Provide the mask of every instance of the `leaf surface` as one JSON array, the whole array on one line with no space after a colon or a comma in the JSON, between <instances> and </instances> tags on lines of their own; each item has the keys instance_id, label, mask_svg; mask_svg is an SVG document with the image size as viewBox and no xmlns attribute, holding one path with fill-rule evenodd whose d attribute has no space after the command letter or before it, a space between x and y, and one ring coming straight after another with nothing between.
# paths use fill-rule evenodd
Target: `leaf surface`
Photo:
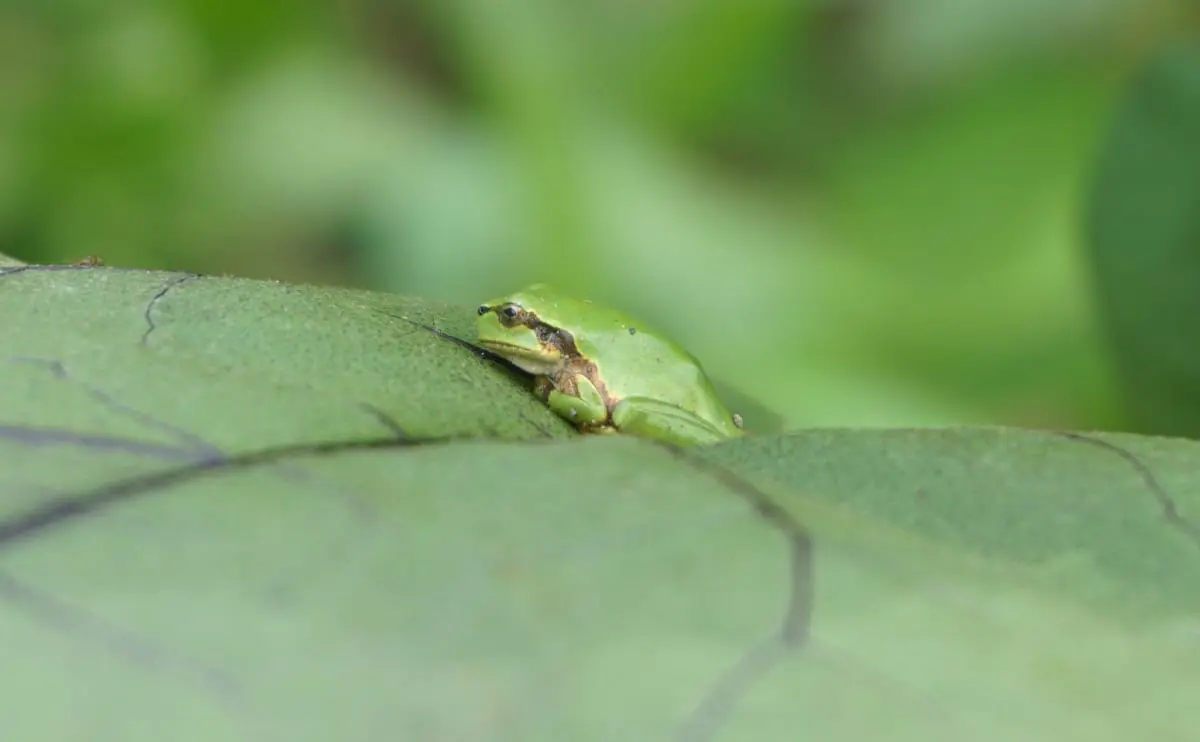
<instances>
[{"instance_id":1,"label":"leaf surface","mask_svg":"<svg viewBox=\"0 0 1200 742\"><path fill-rule=\"evenodd\" d=\"M1189 517L1200 511L1200 445L1187 441L1129 436L1085 437L1009 429L816 430L752 437L685 453L622 437L579 439L531 396L522 380L426 327L467 337L471 309L363 292L98 268L30 269L0 275L4 347L0 365L0 612L8 728L29 739L156 740L266 739L729 740L858 739L1185 740L1198 725L1194 689L1200 685L1200 536ZM416 446L417 437L449 435L475 439Z\"/></svg>"}]
</instances>

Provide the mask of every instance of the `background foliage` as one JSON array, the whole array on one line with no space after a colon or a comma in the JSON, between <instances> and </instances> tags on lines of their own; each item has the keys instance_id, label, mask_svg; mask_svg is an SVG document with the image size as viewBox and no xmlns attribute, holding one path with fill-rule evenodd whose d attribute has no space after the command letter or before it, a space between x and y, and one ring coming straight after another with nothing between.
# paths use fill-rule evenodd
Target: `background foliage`
<instances>
[{"instance_id":1,"label":"background foliage","mask_svg":"<svg viewBox=\"0 0 1200 742\"><path fill-rule=\"evenodd\" d=\"M112 264L356 285L471 304L534 279L548 279L628 307L676 334L719 376L764 399L791 425L997 422L1036 426L1166 429L1122 410L1090 286L1083 217L1101 144L1138 65L1197 19L1192 4L1167 0L1108 0L1048 3L1025 0L554 2L547 0L290 2L9 0L0 11L0 251L34 262L72 261L96 253ZM1111 179L1130 192L1153 192L1155 169L1117 170ZM1113 216L1127 229L1146 212ZM1105 204L1126 203L1119 187Z\"/></svg>"}]
</instances>

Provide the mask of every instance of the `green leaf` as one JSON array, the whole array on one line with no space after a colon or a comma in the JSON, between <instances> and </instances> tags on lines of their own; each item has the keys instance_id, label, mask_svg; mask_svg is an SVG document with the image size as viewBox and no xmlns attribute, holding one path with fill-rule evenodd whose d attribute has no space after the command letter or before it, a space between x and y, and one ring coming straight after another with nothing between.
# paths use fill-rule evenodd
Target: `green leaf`
<instances>
[{"instance_id":1,"label":"green leaf","mask_svg":"<svg viewBox=\"0 0 1200 742\"><path fill-rule=\"evenodd\" d=\"M1193 318L1200 316L1200 137L1200 44L1175 45L1153 59L1135 82L1121 106L1098 163L1087 222L1088 242L1102 320L1124 383L1127 402L1142 429L1168 434L1200 436L1200 350Z\"/></svg>"},{"instance_id":2,"label":"green leaf","mask_svg":"<svg viewBox=\"0 0 1200 742\"><path fill-rule=\"evenodd\" d=\"M278 739L708 740L858 739L1186 740L1194 734L1200 653L1195 616L1200 608L1200 532L1187 518L1200 510L1200 444L1178 440L985 429L812 431L753 437L684 452L618 436L577 439L504 369L401 317L457 335L470 329L471 309L363 292L113 269L32 267L0 273L4 349L0 360L0 631L4 641L5 728L25 739L151 740ZM424 444L412 435L488 435L493 439Z\"/></svg>"},{"instance_id":3,"label":"green leaf","mask_svg":"<svg viewBox=\"0 0 1200 742\"><path fill-rule=\"evenodd\" d=\"M178 430L192 431L222 449L353 436L379 436L398 429L410 436L489 435L502 437L569 436L573 430L528 393L527 386L517 376L482 372L490 363L427 327L457 337L470 337L473 315L459 307L371 292L292 286L278 283L143 271L65 267L29 267L0 275L0 316L7 318L6 363L0 364L6 388L18 392L8 411L8 419L41 420L52 410L54 422L69 425L95 415L78 404L100 387L124 408L148 411L171 426L124 423L119 430L147 432L163 445L180 440Z\"/></svg>"}]
</instances>

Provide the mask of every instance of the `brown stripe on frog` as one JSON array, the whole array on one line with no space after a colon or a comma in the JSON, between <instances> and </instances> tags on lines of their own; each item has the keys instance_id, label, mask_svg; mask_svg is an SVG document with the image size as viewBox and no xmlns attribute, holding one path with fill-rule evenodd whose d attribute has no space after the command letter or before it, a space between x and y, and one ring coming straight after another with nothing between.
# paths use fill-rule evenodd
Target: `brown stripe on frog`
<instances>
[{"instance_id":1,"label":"brown stripe on frog","mask_svg":"<svg viewBox=\"0 0 1200 742\"><path fill-rule=\"evenodd\" d=\"M581 376L587 379L594 386L604 402L607 413L607 418L610 423L613 408L621 401L609 393L607 385L602 378L597 364L583 357L579 351L571 333L543 323L534 317L535 324L527 325L534 331L540 342L552 347L562 354L566 362L553 381L554 386L560 391L571 396L579 396L577 378Z\"/></svg>"},{"instance_id":2,"label":"brown stripe on frog","mask_svg":"<svg viewBox=\"0 0 1200 742\"><path fill-rule=\"evenodd\" d=\"M611 424L612 420L612 411L621 400L610 394L607 385L601 377L598 367L595 362L584 359L575 351L561 373L563 384L559 385L559 380L555 380L555 384L564 393L574 396L579 396L577 378L582 377L587 379L595 388L603 401L606 411L606 423ZM569 334L560 330L558 334L563 335L570 339L572 350L575 346Z\"/></svg>"},{"instance_id":3,"label":"brown stripe on frog","mask_svg":"<svg viewBox=\"0 0 1200 742\"><path fill-rule=\"evenodd\" d=\"M552 388L570 396L579 396L577 378L581 376L588 379L597 390L605 404L609 424L613 408L622 400L610 394L595 362L585 359L579 351L571 333L543 322L537 314L518 305L504 305L492 308L503 325L510 327L520 325L530 329L543 347L557 351L565 361L562 368L547 380L548 386L539 381L534 391L545 400ZM511 317L503 310L509 306L514 313Z\"/></svg>"},{"instance_id":4,"label":"brown stripe on frog","mask_svg":"<svg viewBox=\"0 0 1200 742\"><path fill-rule=\"evenodd\" d=\"M558 351L560 355L569 360L579 359L580 354L570 333L561 330L543 322L537 314L518 305L510 303L489 308L497 316L501 324L506 327L524 326L533 332L541 345Z\"/></svg>"}]
</instances>

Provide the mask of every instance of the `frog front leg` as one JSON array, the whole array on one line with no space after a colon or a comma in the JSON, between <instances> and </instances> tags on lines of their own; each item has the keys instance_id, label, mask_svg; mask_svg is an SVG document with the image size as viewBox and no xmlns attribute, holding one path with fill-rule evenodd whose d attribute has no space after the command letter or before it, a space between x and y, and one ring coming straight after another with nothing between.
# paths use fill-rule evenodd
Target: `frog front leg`
<instances>
[{"instance_id":1,"label":"frog front leg","mask_svg":"<svg viewBox=\"0 0 1200 742\"><path fill-rule=\"evenodd\" d=\"M536 382L535 390L555 413L588 432L604 432L608 422L608 411L602 396L593 384L586 377L580 376L561 380L561 389L544 376Z\"/></svg>"},{"instance_id":2,"label":"frog front leg","mask_svg":"<svg viewBox=\"0 0 1200 742\"><path fill-rule=\"evenodd\" d=\"M628 397L617 404L612 413L612 422L619 432L639 436L658 439L670 443L683 446L718 442L731 437L718 427L682 408L648 397Z\"/></svg>"}]
</instances>

